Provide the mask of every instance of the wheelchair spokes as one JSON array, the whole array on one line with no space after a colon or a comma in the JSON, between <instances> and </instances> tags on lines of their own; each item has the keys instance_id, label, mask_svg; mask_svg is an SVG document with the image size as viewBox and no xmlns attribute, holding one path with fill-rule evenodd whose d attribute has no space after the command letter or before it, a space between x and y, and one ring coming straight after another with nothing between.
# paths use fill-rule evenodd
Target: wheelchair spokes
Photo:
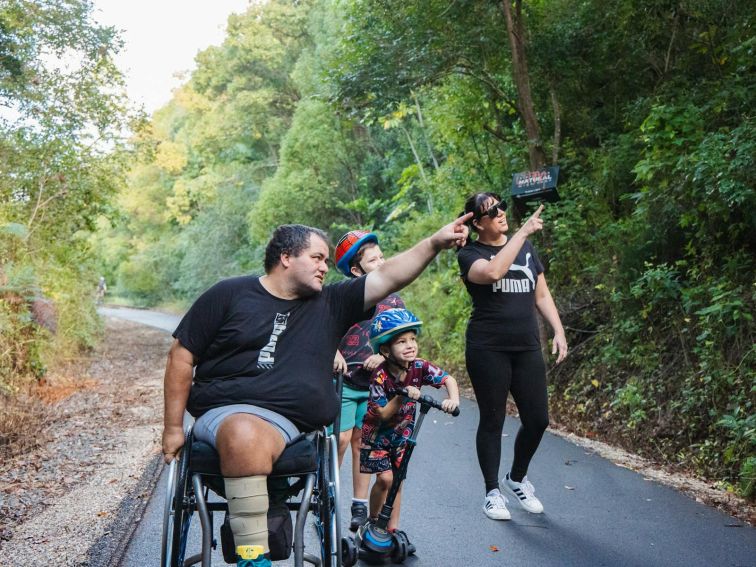
<instances>
[{"instance_id":1,"label":"wheelchair spokes","mask_svg":"<svg viewBox=\"0 0 756 567\"><path fill-rule=\"evenodd\" d=\"M317 483L313 500L315 516L315 525L320 541L322 567L340 567L340 546L336 544L340 539L336 512L337 508L338 466L334 467L331 456L335 454L335 436L324 433L318 448L319 454L319 465L317 479Z\"/></svg>"},{"instance_id":2,"label":"wheelchair spokes","mask_svg":"<svg viewBox=\"0 0 756 567\"><path fill-rule=\"evenodd\" d=\"M188 481L189 473L189 456L186 451L182 451L179 457L169 465L168 480L164 518L162 557L161 567L183 567L188 534L194 509L191 486Z\"/></svg>"},{"instance_id":3,"label":"wheelchair spokes","mask_svg":"<svg viewBox=\"0 0 756 567\"><path fill-rule=\"evenodd\" d=\"M166 494L163 517L163 527L161 553L161 567L165 567L170 564L172 547L168 545L168 540L172 537L175 513L173 504L174 500L177 472L177 463L175 459L168 465L168 474L166 486Z\"/></svg>"}]
</instances>

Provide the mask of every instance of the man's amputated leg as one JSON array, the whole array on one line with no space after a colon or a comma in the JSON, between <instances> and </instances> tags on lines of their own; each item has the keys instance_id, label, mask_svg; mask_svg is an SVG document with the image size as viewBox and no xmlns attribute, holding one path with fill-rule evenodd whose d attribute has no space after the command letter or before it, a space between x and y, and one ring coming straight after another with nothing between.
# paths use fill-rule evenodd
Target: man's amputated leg
<instances>
[{"instance_id":1,"label":"man's amputated leg","mask_svg":"<svg viewBox=\"0 0 756 567\"><path fill-rule=\"evenodd\" d=\"M224 477L231 527L237 549L259 546L265 554L269 552L267 522L268 498L266 481L273 468L273 464L285 448L284 438L275 427L259 417L249 414L233 414L224 420L218 430L216 441L221 463L221 471Z\"/></svg>"}]
</instances>

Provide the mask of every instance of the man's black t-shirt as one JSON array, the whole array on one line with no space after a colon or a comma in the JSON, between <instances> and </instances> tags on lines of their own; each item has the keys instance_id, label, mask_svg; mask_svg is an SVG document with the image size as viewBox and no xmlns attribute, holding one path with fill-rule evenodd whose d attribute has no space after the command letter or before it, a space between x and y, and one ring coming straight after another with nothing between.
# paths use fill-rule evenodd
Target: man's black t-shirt
<instances>
[{"instance_id":1,"label":"man's black t-shirt","mask_svg":"<svg viewBox=\"0 0 756 567\"><path fill-rule=\"evenodd\" d=\"M270 294L255 275L222 280L200 296L183 318L173 335L195 358L196 365L194 379L188 402L188 411L196 417L215 407L239 403L253 404L280 413L306 431L332 423L339 407L332 380L334 356L340 339L350 326L372 316L372 310L364 311L364 277L326 286L319 294L306 298L291 300L280 299Z\"/></svg>"},{"instance_id":2,"label":"man's black t-shirt","mask_svg":"<svg viewBox=\"0 0 756 567\"><path fill-rule=\"evenodd\" d=\"M543 272L543 267L532 244L526 240L508 271L502 279L492 284L480 285L471 282L466 278L473 263L479 259L491 260L504 247L487 245L472 240L458 252L458 261L462 276L473 303L473 310L468 324L466 338L468 346L490 350L507 351L534 350L540 348L538 325L535 307L535 288L538 276Z\"/></svg>"}]
</instances>

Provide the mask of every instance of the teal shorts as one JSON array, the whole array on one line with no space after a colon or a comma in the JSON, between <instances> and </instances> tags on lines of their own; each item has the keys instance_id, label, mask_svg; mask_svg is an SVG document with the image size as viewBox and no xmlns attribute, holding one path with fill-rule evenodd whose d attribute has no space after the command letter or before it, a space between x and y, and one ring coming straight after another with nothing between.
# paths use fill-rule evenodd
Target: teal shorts
<instances>
[{"instance_id":1,"label":"teal shorts","mask_svg":"<svg viewBox=\"0 0 756 567\"><path fill-rule=\"evenodd\" d=\"M369 396L369 391L365 390L356 390L344 384L342 392L341 418L340 429L341 432L349 431L354 428L361 429L367 409L367 403ZM328 427L328 433L332 433L332 427Z\"/></svg>"}]
</instances>

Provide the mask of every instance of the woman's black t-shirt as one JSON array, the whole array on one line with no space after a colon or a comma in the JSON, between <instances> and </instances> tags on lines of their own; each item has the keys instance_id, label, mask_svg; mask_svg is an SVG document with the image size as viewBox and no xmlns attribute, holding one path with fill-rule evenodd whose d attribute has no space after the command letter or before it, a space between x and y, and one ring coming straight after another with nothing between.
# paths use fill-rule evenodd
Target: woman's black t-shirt
<instances>
[{"instance_id":1,"label":"woman's black t-shirt","mask_svg":"<svg viewBox=\"0 0 756 567\"><path fill-rule=\"evenodd\" d=\"M257 277L247 276L223 280L201 295L182 319L173 336L194 355L196 364L194 379L187 406L189 412L196 417L215 407L240 403L256 405L279 413L307 431L331 423L340 406L332 382L334 356L340 339L354 323L371 318L372 310L364 311L364 277L326 286L321 293L302 299L288 300L275 297L264 288Z\"/></svg>"},{"instance_id":2,"label":"woman's black t-shirt","mask_svg":"<svg viewBox=\"0 0 756 567\"><path fill-rule=\"evenodd\" d=\"M467 345L474 348L502 351L536 350L540 348L538 325L535 307L535 289L538 276L543 272L543 267L532 244L528 240L524 243L510 268L503 278L492 284L476 284L469 281L467 276L473 263L480 259L491 260L504 247L483 244L472 240L458 252L458 261L466 288L472 299L473 307L466 334Z\"/></svg>"}]
</instances>

